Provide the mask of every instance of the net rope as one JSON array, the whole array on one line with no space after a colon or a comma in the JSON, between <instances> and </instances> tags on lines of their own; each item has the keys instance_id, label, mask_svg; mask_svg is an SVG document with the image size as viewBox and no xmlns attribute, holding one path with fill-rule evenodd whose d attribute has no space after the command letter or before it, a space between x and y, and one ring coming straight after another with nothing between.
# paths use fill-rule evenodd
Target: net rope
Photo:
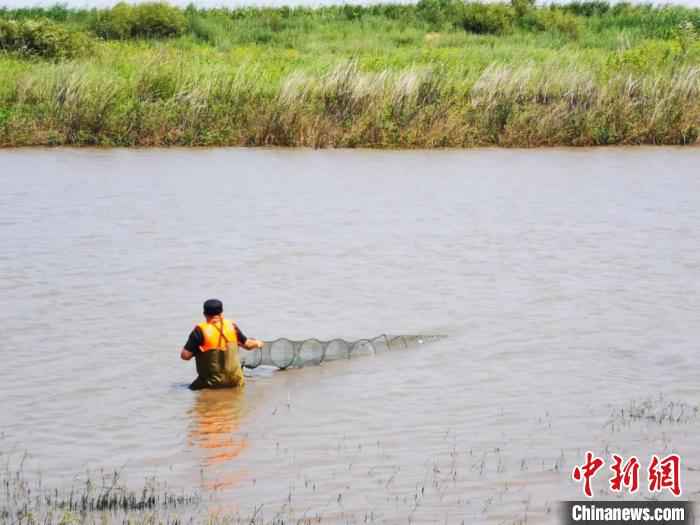
<instances>
[{"instance_id":1,"label":"net rope","mask_svg":"<svg viewBox=\"0 0 700 525\"><path fill-rule=\"evenodd\" d=\"M390 350L415 347L442 339L447 336L439 335L389 335L383 334L373 338L350 341L338 338L324 341L313 338L304 340L291 340L283 337L272 341L264 341L264 348L251 351L242 350L239 353L242 366L252 369L261 366L271 366L279 369L296 368L319 365L324 362L348 359L364 355L373 355Z\"/></svg>"}]
</instances>

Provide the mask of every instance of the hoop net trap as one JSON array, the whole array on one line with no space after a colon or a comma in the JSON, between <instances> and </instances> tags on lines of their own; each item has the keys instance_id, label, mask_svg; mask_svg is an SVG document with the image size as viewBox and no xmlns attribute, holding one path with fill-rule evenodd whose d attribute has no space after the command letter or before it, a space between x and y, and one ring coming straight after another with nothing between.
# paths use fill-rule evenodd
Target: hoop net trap
<instances>
[{"instance_id":1,"label":"hoop net trap","mask_svg":"<svg viewBox=\"0 0 700 525\"><path fill-rule=\"evenodd\" d=\"M313 338L304 340L292 340L285 338L281 338L271 341L266 341L263 348L250 351L241 351L239 354L242 366L253 369L262 366L272 366L279 369L296 368L319 365L324 362L348 359L360 356L373 355L390 350L415 347L442 339L444 335L398 335L394 336L383 334L373 338L348 341L340 338L324 341Z\"/></svg>"}]
</instances>

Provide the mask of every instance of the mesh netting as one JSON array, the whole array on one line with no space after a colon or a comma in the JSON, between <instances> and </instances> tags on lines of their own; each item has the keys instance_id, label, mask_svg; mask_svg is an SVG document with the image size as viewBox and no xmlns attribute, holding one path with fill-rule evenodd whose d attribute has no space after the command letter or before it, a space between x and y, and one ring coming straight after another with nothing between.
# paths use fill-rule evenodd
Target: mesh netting
<instances>
[{"instance_id":1,"label":"mesh netting","mask_svg":"<svg viewBox=\"0 0 700 525\"><path fill-rule=\"evenodd\" d=\"M262 365L273 366L282 369L318 365L324 362L351 358L363 355L372 355L385 351L394 349L414 347L441 339L445 337L441 335L404 335L392 336L383 334L374 338L351 341L336 339L325 341L310 339L298 341L281 338L271 341L266 341L263 348L250 351L243 350L239 352L242 365L247 368L255 368Z\"/></svg>"}]
</instances>

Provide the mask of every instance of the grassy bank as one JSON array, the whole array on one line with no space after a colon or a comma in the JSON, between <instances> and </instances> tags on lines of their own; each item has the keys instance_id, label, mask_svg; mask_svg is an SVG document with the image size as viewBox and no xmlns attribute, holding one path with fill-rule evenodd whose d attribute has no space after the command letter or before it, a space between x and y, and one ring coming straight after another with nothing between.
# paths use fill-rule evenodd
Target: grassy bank
<instances>
[{"instance_id":1,"label":"grassy bank","mask_svg":"<svg viewBox=\"0 0 700 525\"><path fill-rule=\"evenodd\" d=\"M487 6L442 0L423 0L415 6L397 6L207 10L150 5L139 11L122 5L110 10L29 9L0 11L0 145L106 145L113 146L200 145L264 145L330 147L407 147L536 146L620 144L691 144L697 142L700 125L700 9L606 4L598 1L537 8L522 0L507 5Z\"/></svg>"}]
</instances>

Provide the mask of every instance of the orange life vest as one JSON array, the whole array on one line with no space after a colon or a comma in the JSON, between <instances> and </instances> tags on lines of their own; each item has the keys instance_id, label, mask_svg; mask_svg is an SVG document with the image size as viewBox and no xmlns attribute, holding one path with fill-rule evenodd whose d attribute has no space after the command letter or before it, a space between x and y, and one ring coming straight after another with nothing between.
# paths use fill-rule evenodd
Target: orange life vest
<instances>
[{"instance_id":1,"label":"orange life vest","mask_svg":"<svg viewBox=\"0 0 700 525\"><path fill-rule=\"evenodd\" d=\"M220 320L210 323L206 321L198 324L203 336L203 342L199 349L203 352L213 350L226 350L230 348L237 349L238 343L237 335L234 323L221 317Z\"/></svg>"}]
</instances>

